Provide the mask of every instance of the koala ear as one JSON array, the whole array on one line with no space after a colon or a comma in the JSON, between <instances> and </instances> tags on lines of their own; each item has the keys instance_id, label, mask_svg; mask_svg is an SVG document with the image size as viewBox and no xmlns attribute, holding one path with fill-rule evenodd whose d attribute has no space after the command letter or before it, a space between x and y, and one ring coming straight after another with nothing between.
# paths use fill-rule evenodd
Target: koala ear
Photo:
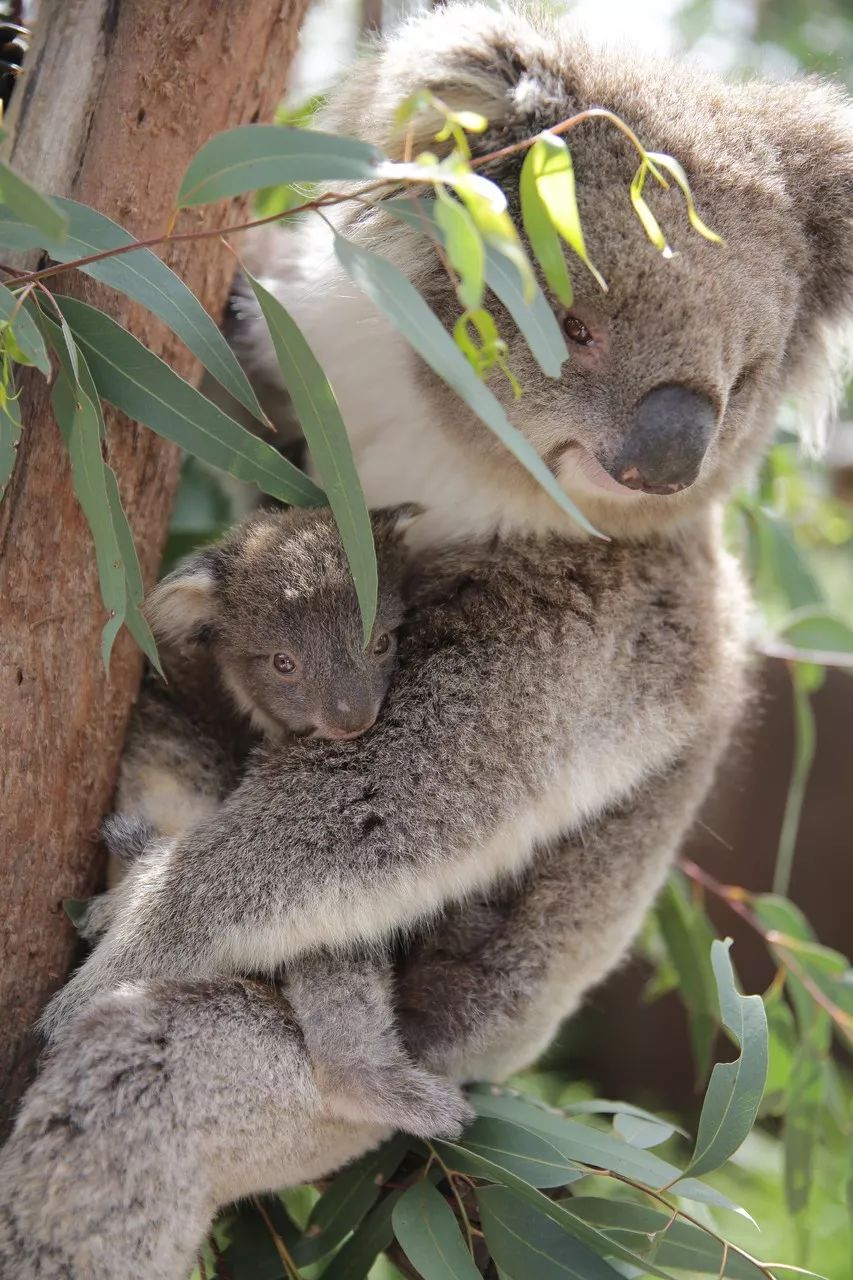
<instances>
[{"instance_id":1,"label":"koala ear","mask_svg":"<svg viewBox=\"0 0 853 1280\"><path fill-rule=\"evenodd\" d=\"M159 582L146 600L145 613L157 640L168 643L201 642L209 636L218 616L217 587L221 579L216 571L219 561L216 552L207 550L187 561Z\"/></svg>"},{"instance_id":2,"label":"koala ear","mask_svg":"<svg viewBox=\"0 0 853 1280\"><path fill-rule=\"evenodd\" d=\"M804 287L804 302L814 318L832 323L853 317L853 101L839 87L809 79L775 87L769 106L773 116L771 126L780 158L783 179L805 237L810 260L810 276Z\"/></svg>"},{"instance_id":3,"label":"koala ear","mask_svg":"<svg viewBox=\"0 0 853 1280\"><path fill-rule=\"evenodd\" d=\"M412 502L402 504L392 507L376 509L371 513L376 531L399 537L403 536L412 524L425 512L425 508L419 504Z\"/></svg>"}]
</instances>

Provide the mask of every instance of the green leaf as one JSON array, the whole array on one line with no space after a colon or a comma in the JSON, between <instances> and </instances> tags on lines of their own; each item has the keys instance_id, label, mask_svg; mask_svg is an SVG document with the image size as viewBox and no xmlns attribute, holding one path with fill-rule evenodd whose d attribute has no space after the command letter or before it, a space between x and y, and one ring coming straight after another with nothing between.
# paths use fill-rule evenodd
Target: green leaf
<instances>
[{"instance_id":1,"label":"green leaf","mask_svg":"<svg viewBox=\"0 0 853 1280\"><path fill-rule=\"evenodd\" d=\"M371 522L346 431L334 393L320 365L294 321L279 301L247 272L246 277L257 299L270 333L282 376L337 523L350 566L362 616L365 645L369 642L375 618L378 594L378 573Z\"/></svg>"},{"instance_id":2,"label":"green leaf","mask_svg":"<svg viewBox=\"0 0 853 1280\"><path fill-rule=\"evenodd\" d=\"M391 319L395 326L436 374L446 382L492 430L528 471L569 515L588 532L597 532L567 496L542 460L522 434L510 423L502 407L488 388L480 381L451 338L410 281L387 260L359 248L336 235L335 249L342 266L358 287Z\"/></svg>"},{"instance_id":3,"label":"green leaf","mask_svg":"<svg viewBox=\"0 0 853 1280\"><path fill-rule=\"evenodd\" d=\"M586 248L576 196L574 170L569 148L561 137L546 131L542 133L530 149L524 165L529 164L539 198L553 227L589 270L602 290L607 292L607 285L602 275L590 260Z\"/></svg>"},{"instance_id":4,"label":"green leaf","mask_svg":"<svg viewBox=\"0 0 853 1280\"><path fill-rule=\"evenodd\" d=\"M275 125L258 124L239 127L216 135L199 150L190 163L180 188L177 203L180 208L205 204L265 187L286 183L377 178L384 157L377 148L356 140L318 131Z\"/></svg>"},{"instance_id":5,"label":"green leaf","mask_svg":"<svg viewBox=\"0 0 853 1280\"><path fill-rule=\"evenodd\" d=\"M185 283L158 257L148 249L141 249L79 268L89 276L142 304L162 320L185 344L217 381L261 423L267 422L249 381L217 325ZM112 220L83 204L58 197L56 203L68 220L68 236L62 239L50 239L9 218L5 211L0 210L0 243L16 249L46 248L57 261L67 262L103 251L135 243L134 237Z\"/></svg>"},{"instance_id":6,"label":"green leaf","mask_svg":"<svg viewBox=\"0 0 853 1280\"><path fill-rule=\"evenodd\" d=\"M16 462L18 449L22 433L22 425L18 400L14 383L11 379L0 407L0 502L4 496Z\"/></svg>"},{"instance_id":7,"label":"green leaf","mask_svg":"<svg viewBox=\"0 0 853 1280\"><path fill-rule=\"evenodd\" d=\"M106 466L101 450L101 439L96 409L79 384L73 384L63 368L57 377L52 396L54 414L68 449L74 490L93 536L102 598L109 616L102 632L101 652L104 669L108 671L113 642L124 620L127 599L124 569L112 519L105 477Z\"/></svg>"},{"instance_id":8,"label":"green leaf","mask_svg":"<svg viewBox=\"0 0 853 1280\"><path fill-rule=\"evenodd\" d=\"M293 1249L294 1260L300 1265L311 1263L326 1255L346 1238L362 1221L380 1195L382 1183L395 1172L410 1146L410 1139L397 1134L377 1150L348 1166L337 1176L312 1209L305 1237Z\"/></svg>"},{"instance_id":9,"label":"green leaf","mask_svg":"<svg viewBox=\"0 0 853 1280\"><path fill-rule=\"evenodd\" d=\"M787 1094L790 1084L794 1057L797 1046L797 1035L793 1015L781 985L775 983L764 997L765 1009L768 1020L768 1074L762 1106L762 1114L783 1115L787 1107Z\"/></svg>"},{"instance_id":10,"label":"green leaf","mask_svg":"<svg viewBox=\"0 0 853 1280\"><path fill-rule=\"evenodd\" d=\"M752 1128L760 1105L768 1070L767 1020L760 996L743 996L737 991L729 953L731 942L715 940L710 951L718 990L722 1020L741 1052L734 1062L715 1064L701 1111L695 1150L685 1174L704 1173L719 1167L739 1148Z\"/></svg>"},{"instance_id":11,"label":"green leaf","mask_svg":"<svg viewBox=\"0 0 853 1280\"><path fill-rule=\"evenodd\" d=\"M758 1264L732 1250L728 1253L724 1272L722 1268L724 1245L715 1236L690 1222L680 1219L672 1220L669 1213L649 1206L592 1196L572 1198L572 1209L587 1221L605 1230L619 1240L652 1258L660 1265L691 1272L710 1273L726 1280L761 1280L766 1274Z\"/></svg>"},{"instance_id":12,"label":"green leaf","mask_svg":"<svg viewBox=\"0 0 853 1280\"><path fill-rule=\"evenodd\" d=\"M807 607L796 610L780 624L778 635L788 643L798 648L815 652L825 651L833 653L853 654L853 628L841 617L819 608Z\"/></svg>"},{"instance_id":13,"label":"green leaf","mask_svg":"<svg viewBox=\"0 0 853 1280\"><path fill-rule=\"evenodd\" d=\"M714 934L704 910L693 902L683 876L677 870L671 874L656 904L655 913L661 935L679 978L679 991L688 1014L691 1041L698 1080L705 1080L710 1067L712 1050L719 1023L715 978L710 961L710 952Z\"/></svg>"},{"instance_id":14,"label":"green leaf","mask_svg":"<svg viewBox=\"0 0 853 1280\"><path fill-rule=\"evenodd\" d=\"M507 1120L481 1116L468 1127L460 1140L459 1145L511 1170L534 1186L548 1188L566 1185L582 1176L582 1172L568 1160L558 1147L542 1134Z\"/></svg>"},{"instance_id":15,"label":"green leaf","mask_svg":"<svg viewBox=\"0 0 853 1280\"><path fill-rule=\"evenodd\" d=\"M281 501L298 505L320 505L326 500L322 490L267 443L252 435L206 398L108 316L75 299L56 295L56 300L86 358L100 395L119 409L206 462L258 486Z\"/></svg>"},{"instance_id":16,"label":"green leaf","mask_svg":"<svg viewBox=\"0 0 853 1280\"><path fill-rule=\"evenodd\" d=\"M816 1022L811 1032L803 1038L795 1053L787 1094L787 1105L784 1120L784 1182L786 1203L791 1213L800 1214L809 1206L813 1188L813 1166L819 1131L825 1108L825 1089L826 1079L823 1069L823 1058L828 1049L828 1020L821 1016Z\"/></svg>"},{"instance_id":17,"label":"green leaf","mask_svg":"<svg viewBox=\"0 0 853 1280\"><path fill-rule=\"evenodd\" d=\"M392 1217L396 1205L403 1194L403 1190L395 1190L390 1193L373 1209L367 1215L350 1238L323 1271L323 1280L366 1280L378 1255L392 1243L394 1236Z\"/></svg>"},{"instance_id":18,"label":"green leaf","mask_svg":"<svg viewBox=\"0 0 853 1280\"><path fill-rule=\"evenodd\" d=\"M647 160L643 159L632 180L630 188L630 196L633 207L650 242L667 258L672 257L672 251L658 222L644 198L643 192L647 175L649 171Z\"/></svg>"},{"instance_id":19,"label":"green leaf","mask_svg":"<svg viewBox=\"0 0 853 1280\"><path fill-rule=\"evenodd\" d=\"M533 253L541 267L549 288L565 306L570 306L573 299L573 288L560 239L555 229L547 206L539 189L539 178L549 157L548 147L540 137L528 151L522 166L519 187L523 225Z\"/></svg>"},{"instance_id":20,"label":"green leaf","mask_svg":"<svg viewBox=\"0 0 853 1280\"><path fill-rule=\"evenodd\" d=\"M467 1249L455 1216L438 1190L428 1180L421 1180L405 1191L393 1210L393 1228L397 1239L410 1261L425 1280L480 1280L480 1275Z\"/></svg>"},{"instance_id":21,"label":"green leaf","mask_svg":"<svg viewBox=\"0 0 853 1280\"><path fill-rule=\"evenodd\" d=\"M557 1203L509 1170L453 1143L438 1140L435 1145L449 1167L481 1179L507 1187L536 1208L546 1217L588 1245L596 1254L609 1256L639 1267L643 1273L659 1277L663 1280L673 1280L670 1274L651 1264L630 1248L610 1239L573 1211L572 1201ZM527 1280L527 1277L512 1277L512 1280Z\"/></svg>"},{"instance_id":22,"label":"green leaf","mask_svg":"<svg viewBox=\"0 0 853 1280\"><path fill-rule=\"evenodd\" d=\"M791 680L794 717L794 759L788 788L773 877L773 890L775 895L786 895L789 888L800 825L800 819L816 750L816 721L810 698L811 682L808 669L800 665L789 665L789 672Z\"/></svg>"},{"instance_id":23,"label":"green leaf","mask_svg":"<svg viewBox=\"0 0 853 1280\"><path fill-rule=\"evenodd\" d=\"M541 289L535 284L529 301L525 294L524 281L517 267L492 247L486 246L485 282L510 314L544 373L551 378L559 378L562 364L569 357L562 331ZM423 200L415 201L408 195L384 201L380 208L427 235L435 226L434 201Z\"/></svg>"},{"instance_id":24,"label":"green leaf","mask_svg":"<svg viewBox=\"0 0 853 1280\"><path fill-rule=\"evenodd\" d=\"M478 1189L476 1196L480 1211L480 1221L492 1259L505 1276L525 1280L531 1277L542 1280L619 1280L621 1275L586 1244L575 1238L562 1227L504 1187L494 1186Z\"/></svg>"},{"instance_id":25,"label":"green leaf","mask_svg":"<svg viewBox=\"0 0 853 1280\"><path fill-rule=\"evenodd\" d=\"M680 163L673 157L664 153L649 152L646 159L659 169L663 169L670 173L683 193L687 205L689 221L694 229L707 240L720 244L724 243L723 239L706 225L698 215L692 193L686 173Z\"/></svg>"},{"instance_id":26,"label":"green leaf","mask_svg":"<svg viewBox=\"0 0 853 1280\"><path fill-rule=\"evenodd\" d=\"M50 364L43 339L33 318L21 304L18 297L4 286L0 285L0 324L11 324L12 333L20 353L14 357L20 362L33 365L46 377L50 377ZM26 357L21 361L20 356Z\"/></svg>"},{"instance_id":27,"label":"green leaf","mask_svg":"<svg viewBox=\"0 0 853 1280\"><path fill-rule=\"evenodd\" d=\"M435 220L441 230L450 263L460 276L459 297L466 309L477 309L482 301L485 284L485 251L482 239L470 214L464 206L448 195L439 186L435 210Z\"/></svg>"},{"instance_id":28,"label":"green leaf","mask_svg":"<svg viewBox=\"0 0 853 1280\"><path fill-rule=\"evenodd\" d=\"M63 238L66 228L66 220L53 202L40 194L16 173L4 162L0 160L0 201L19 219L47 236Z\"/></svg>"},{"instance_id":29,"label":"green leaf","mask_svg":"<svg viewBox=\"0 0 853 1280\"><path fill-rule=\"evenodd\" d=\"M672 1137L675 1131L673 1127L663 1121L652 1121L635 1116L617 1112L613 1121L613 1128L623 1140L634 1146L645 1149L660 1145Z\"/></svg>"},{"instance_id":30,"label":"green leaf","mask_svg":"<svg viewBox=\"0 0 853 1280\"><path fill-rule=\"evenodd\" d=\"M104 460L103 467L103 486L111 518L124 579L124 622L139 647L159 673L163 675L155 640L142 610L144 591L141 571L131 529L121 499L116 474ZM92 408L100 442L103 447L106 436L101 406L91 372L83 356L77 349L67 324L62 328L42 313L39 321L48 334L50 343L57 356L62 371L69 384L78 386Z\"/></svg>"}]
</instances>

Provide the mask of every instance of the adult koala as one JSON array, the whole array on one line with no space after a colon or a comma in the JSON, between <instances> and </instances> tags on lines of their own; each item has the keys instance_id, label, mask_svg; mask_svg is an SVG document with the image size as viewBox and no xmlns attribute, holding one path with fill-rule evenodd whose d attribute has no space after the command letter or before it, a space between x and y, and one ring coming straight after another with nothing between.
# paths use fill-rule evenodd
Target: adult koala
<instances>
[{"instance_id":1,"label":"adult koala","mask_svg":"<svg viewBox=\"0 0 853 1280\"><path fill-rule=\"evenodd\" d=\"M625 190L636 160L622 137L597 120L570 135L588 244L612 286L604 297L576 270L576 303L562 318L572 353L559 383L543 381L519 339L511 342L511 361L526 391L512 417L611 543L587 542L338 273L323 229L303 228L284 241L275 284L299 318L338 391L370 505L420 500L431 512L415 527L425 545L458 541L488 562L496 537L571 557L594 606L617 564L626 581L659 583L634 631L637 671L657 664L673 711L698 698L702 662L672 669L668 654L703 638L698 654L714 653L713 675L701 692L701 729L636 792L569 835L547 842L518 882L444 911L427 936L410 938L398 969L399 1019L408 1047L424 1062L457 1078L498 1078L532 1060L589 986L603 977L625 951L706 790L741 702L743 595L719 542L720 504L759 456L783 394L799 389L819 418L830 405L836 339L853 302L853 121L841 95L813 84L729 86L676 65L605 56L550 27L486 8L457 7L418 20L355 70L332 108L330 123L393 148L392 111L418 84L490 118L483 152L525 138L587 106L604 105L621 115L650 146L682 160L705 218L727 240L724 250L691 234L678 197L649 195L680 254L666 262L641 238ZM277 990L246 978L145 982L102 996L70 1025L25 1102L0 1175L0 1254L9 1277L142 1277L178 1280L217 1205L254 1191L317 1176L378 1141L380 1130L337 1121L318 1093L299 1030ZM455 314L447 286L427 244L374 212L339 213L343 233L388 255L409 272L442 316ZM249 327L243 353L271 381L262 341ZM635 693L631 682L610 691L631 724ZM495 174L512 195L518 179L517 155Z\"/></svg>"}]
</instances>

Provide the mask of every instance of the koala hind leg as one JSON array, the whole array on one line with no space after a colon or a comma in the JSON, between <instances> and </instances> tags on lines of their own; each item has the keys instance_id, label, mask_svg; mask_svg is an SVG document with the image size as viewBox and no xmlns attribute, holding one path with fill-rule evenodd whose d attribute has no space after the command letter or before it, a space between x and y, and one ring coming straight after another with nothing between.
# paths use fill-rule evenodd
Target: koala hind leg
<instances>
[{"instance_id":1,"label":"koala hind leg","mask_svg":"<svg viewBox=\"0 0 853 1280\"><path fill-rule=\"evenodd\" d=\"M474 1114L456 1084L415 1064L403 1046L394 1023L390 965L376 953L335 953L325 950L304 955L287 966L288 996L302 1028L318 1089L328 1108L349 1122L387 1124L418 1137L456 1137Z\"/></svg>"}]
</instances>

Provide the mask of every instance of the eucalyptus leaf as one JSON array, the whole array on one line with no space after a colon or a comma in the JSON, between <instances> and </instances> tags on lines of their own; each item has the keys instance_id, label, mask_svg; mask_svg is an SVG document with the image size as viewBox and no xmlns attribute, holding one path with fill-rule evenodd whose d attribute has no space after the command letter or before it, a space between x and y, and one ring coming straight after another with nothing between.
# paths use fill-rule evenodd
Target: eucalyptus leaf
<instances>
[{"instance_id":1,"label":"eucalyptus leaf","mask_svg":"<svg viewBox=\"0 0 853 1280\"><path fill-rule=\"evenodd\" d=\"M298 327L280 302L247 272L246 277L257 299L270 333L281 373L335 518L348 559L362 615L364 642L368 644L375 620L378 592L378 573L371 521L353 458L351 447L334 393L325 374Z\"/></svg>"},{"instance_id":2,"label":"eucalyptus leaf","mask_svg":"<svg viewBox=\"0 0 853 1280\"><path fill-rule=\"evenodd\" d=\"M560 238L555 229L546 203L539 189L539 179L549 156L548 147L540 137L529 149L522 166L519 187L523 225L534 256L538 261L549 287L564 306L570 306L573 299L573 289Z\"/></svg>"},{"instance_id":3,"label":"eucalyptus leaf","mask_svg":"<svg viewBox=\"0 0 853 1280\"><path fill-rule=\"evenodd\" d=\"M650 1121L644 1118L618 1112L613 1119L613 1129L624 1140L634 1146L646 1149L660 1145L673 1136L674 1128L662 1121Z\"/></svg>"},{"instance_id":4,"label":"eucalyptus leaf","mask_svg":"<svg viewBox=\"0 0 853 1280\"><path fill-rule=\"evenodd\" d=\"M19 362L33 365L47 378L50 374L50 364L43 338L32 316L22 305L18 297L4 286L0 284L0 323L9 324L15 341L24 359Z\"/></svg>"},{"instance_id":5,"label":"eucalyptus leaf","mask_svg":"<svg viewBox=\"0 0 853 1280\"><path fill-rule=\"evenodd\" d=\"M572 1198L571 1205L573 1211L619 1240L652 1258L660 1265L691 1272L708 1273L726 1280L760 1280L767 1275L760 1265L732 1249L728 1253L723 1271L724 1243L713 1234L697 1225L682 1219L673 1220L671 1214L663 1210L622 1200L578 1196Z\"/></svg>"},{"instance_id":6,"label":"eucalyptus leaf","mask_svg":"<svg viewBox=\"0 0 853 1280\"><path fill-rule=\"evenodd\" d=\"M555 501L587 532L598 533L567 496L545 464L526 439L509 421L504 410L492 393L478 378L449 335L409 280L387 260L359 248L336 235L335 248L339 261L357 286L385 313L422 358L475 412Z\"/></svg>"},{"instance_id":7,"label":"eucalyptus leaf","mask_svg":"<svg viewBox=\"0 0 853 1280\"><path fill-rule=\"evenodd\" d=\"M469 1126L459 1141L459 1145L504 1167L524 1178L533 1186L548 1188L566 1185L582 1176L582 1171L569 1161L557 1146L542 1134L502 1119L480 1117Z\"/></svg>"},{"instance_id":8,"label":"eucalyptus leaf","mask_svg":"<svg viewBox=\"0 0 853 1280\"><path fill-rule=\"evenodd\" d=\"M815 653L821 652L853 654L853 628L841 617L826 610L807 607L794 611L779 626L778 633L780 638L797 648Z\"/></svg>"},{"instance_id":9,"label":"eucalyptus leaf","mask_svg":"<svg viewBox=\"0 0 853 1280\"><path fill-rule=\"evenodd\" d=\"M561 137L547 131L540 135L531 148L525 162L529 164L539 198L553 227L589 270L602 291L607 291L606 281L588 257L576 196L574 168L569 148Z\"/></svg>"},{"instance_id":10,"label":"eucalyptus leaf","mask_svg":"<svg viewBox=\"0 0 853 1280\"><path fill-rule=\"evenodd\" d=\"M767 1020L762 999L758 996L743 996L737 991L729 951L732 942L715 940L711 949L712 964L717 984L722 1022L740 1049L736 1061L716 1064L711 1075L700 1117L695 1149L685 1175L695 1175L716 1169L738 1150L752 1128L761 1102L768 1070L768 1041Z\"/></svg>"},{"instance_id":11,"label":"eucalyptus leaf","mask_svg":"<svg viewBox=\"0 0 853 1280\"><path fill-rule=\"evenodd\" d=\"M674 1280L671 1274L652 1264L628 1246L612 1241L601 1231L573 1212L570 1202L557 1203L509 1170L456 1144L440 1140L434 1144L448 1166L488 1182L507 1187L569 1233L589 1245L593 1252L639 1267L642 1274L659 1277L663 1280ZM527 1280L527 1277L513 1277L512 1280Z\"/></svg>"},{"instance_id":12,"label":"eucalyptus leaf","mask_svg":"<svg viewBox=\"0 0 853 1280\"><path fill-rule=\"evenodd\" d=\"M92 278L117 290L148 308L177 335L217 381L262 424L267 421L247 377L217 325L185 283L150 249L140 248L131 252L88 264L79 269ZM104 251L136 243L135 238L111 219L81 203L57 197L55 202L68 221L68 234L63 238L48 238L11 218L5 210L0 210L0 243L16 249L45 248L58 262L68 262Z\"/></svg>"},{"instance_id":13,"label":"eucalyptus leaf","mask_svg":"<svg viewBox=\"0 0 853 1280\"><path fill-rule=\"evenodd\" d=\"M710 949L715 935L703 908L692 900L682 874L675 870L668 879L655 907L655 914L662 938L679 979L678 990L687 1012L691 1042L698 1081L704 1081L710 1068L712 1051L719 1024L719 1017L714 974L710 960Z\"/></svg>"},{"instance_id":14,"label":"eucalyptus leaf","mask_svg":"<svg viewBox=\"0 0 853 1280\"><path fill-rule=\"evenodd\" d=\"M187 169L176 201L181 208L200 205L278 184L378 178L384 157L377 148L360 141L323 132L278 125L255 124L243 126L217 134L197 152Z\"/></svg>"},{"instance_id":15,"label":"eucalyptus leaf","mask_svg":"<svg viewBox=\"0 0 853 1280\"><path fill-rule=\"evenodd\" d=\"M544 1215L505 1187L494 1186L478 1189L476 1196L480 1212L480 1221L492 1259L504 1275L522 1280L533 1277L537 1280L620 1280L620 1273L587 1245L567 1232L565 1228Z\"/></svg>"},{"instance_id":16,"label":"eucalyptus leaf","mask_svg":"<svg viewBox=\"0 0 853 1280\"><path fill-rule=\"evenodd\" d=\"M0 500L1 502L11 477L17 458L18 449L22 433L22 425L18 400L14 382L10 381L0 406Z\"/></svg>"},{"instance_id":17,"label":"eucalyptus leaf","mask_svg":"<svg viewBox=\"0 0 853 1280\"><path fill-rule=\"evenodd\" d=\"M269 444L252 435L190 385L110 317L75 299L56 295L57 302L85 356L100 395L116 407L199 458L261 488L279 500L297 505L321 505L325 499L324 492Z\"/></svg>"},{"instance_id":18,"label":"eucalyptus leaf","mask_svg":"<svg viewBox=\"0 0 853 1280\"><path fill-rule=\"evenodd\" d=\"M408 1138L397 1135L374 1151L343 1169L328 1187L312 1209L305 1236L293 1249L294 1260L300 1265L311 1263L325 1256L357 1228L380 1196L382 1183L394 1173L410 1146Z\"/></svg>"},{"instance_id":19,"label":"eucalyptus leaf","mask_svg":"<svg viewBox=\"0 0 853 1280\"><path fill-rule=\"evenodd\" d=\"M468 309L478 308L482 301L485 284L485 251L483 241L467 208L447 195L439 197L435 204L435 220L442 232L450 264L460 276L458 292L463 305Z\"/></svg>"},{"instance_id":20,"label":"eucalyptus leaf","mask_svg":"<svg viewBox=\"0 0 853 1280\"><path fill-rule=\"evenodd\" d=\"M481 1280L481 1276L465 1244L456 1217L439 1191L427 1179L422 1179L406 1190L393 1209L392 1219L394 1233L404 1252L424 1280Z\"/></svg>"},{"instance_id":21,"label":"eucalyptus leaf","mask_svg":"<svg viewBox=\"0 0 853 1280\"><path fill-rule=\"evenodd\" d=\"M486 246L485 267L485 282L509 313L543 371L550 377L558 379L563 362L568 358L568 350L560 327L553 312L540 288L535 284L529 300L525 292L525 282L516 266L490 246ZM435 217L435 201L424 199L415 200L409 196L401 196L382 202L381 208L426 235L438 233Z\"/></svg>"},{"instance_id":22,"label":"eucalyptus leaf","mask_svg":"<svg viewBox=\"0 0 853 1280\"><path fill-rule=\"evenodd\" d=\"M394 1208L403 1194L402 1190L397 1189L389 1193L366 1216L351 1236L323 1271L323 1280L366 1280L379 1254L391 1244L394 1238L392 1219Z\"/></svg>"},{"instance_id":23,"label":"eucalyptus leaf","mask_svg":"<svg viewBox=\"0 0 853 1280\"><path fill-rule=\"evenodd\" d=\"M53 201L42 195L10 168L8 164L0 159L0 203L8 208L17 218L38 230L42 235L61 238L66 232L66 219Z\"/></svg>"}]
</instances>

